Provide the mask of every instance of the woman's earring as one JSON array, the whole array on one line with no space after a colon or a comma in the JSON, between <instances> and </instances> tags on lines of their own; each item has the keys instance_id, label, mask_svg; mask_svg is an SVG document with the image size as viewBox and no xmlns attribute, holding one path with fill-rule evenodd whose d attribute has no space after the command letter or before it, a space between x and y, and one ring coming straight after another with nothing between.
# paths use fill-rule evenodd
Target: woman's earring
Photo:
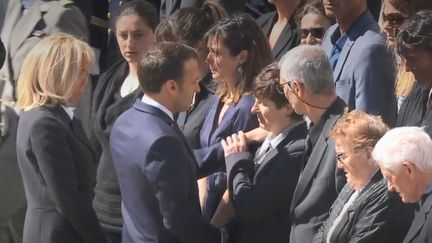
<instances>
[{"instance_id":1,"label":"woman's earring","mask_svg":"<svg viewBox=\"0 0 432 243\"><path fill-rule=\"evenodd\" d=\"M241 80L243 77L243 68L241 64L237 67L237 74L238 80Z\"/></svg>"}]
</instances>

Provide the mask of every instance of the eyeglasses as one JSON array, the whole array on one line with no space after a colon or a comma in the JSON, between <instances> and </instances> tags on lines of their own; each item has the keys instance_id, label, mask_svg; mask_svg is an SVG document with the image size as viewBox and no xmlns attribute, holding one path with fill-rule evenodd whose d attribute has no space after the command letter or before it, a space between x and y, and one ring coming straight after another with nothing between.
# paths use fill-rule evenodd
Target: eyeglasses
<instances>
[{"instance_id":1,"label":"eyeglasses","mask_svg":"<svg viewBox=\"0 0 432 243\"><path fill-rule=\"evenodd\" d=\"M278 93L283 94L285 94L283 87L283 85L286 85L284 84L288 85L289 89L292 90L291 83L294 81L292 80L288 80L288 81L280 83L278 83L280 84L276 86L276 91L277 89Z\"/></svg>"},{"instance_id":2,"label":"eyeglasses","mask_svg":"<svg viewBox=\"0 0 432 243\"><path fill-rule=\"evenodd\" d=\"M348 157L346 153L344 153L340 152L342 153L337 153L336 156L337 161L341 163L342 162Z\"/></svg>"},{"instance_id":3,"label":"eyeglasses","mask_svg":"<svg viewBox=\"0 0 432 243\"><path fill-rule=\"evenodd\" d=\"M387 14L382 13L383 20L386 22L390 22L388 23L393 26L398 26L402 25L402 24L407 17L402 15L403 14L397 13L390 13L386 15Z\"/></svg>"},{"instance_id":4,"label":"eyeglasses","mask_svg":"<svg viewBox=\"0 0 432 243\"><path fill-rule=\"evenodd\" d=\"M432 40L432 35L427 35L411 34L408 30L404 29L398 34L397 38L406 44L411 45L416 45L418 44L425 39L429 39Z\"/></svg>"},{"instance_id":5,"label":"eyeglasses","mask_svg":"<svg viewBox=\"0 0 432 243\"><path fill-rule=\"evenodd\" d=\"M314 28L303 28L299 29L300 38L302 39L306 39L307 38L310 33L312 37L320 39L322 38L325 32L325 28L323 27L316 27Z\"/></svg>"},{"instance_id":6,"label":"eyeglasses","mask_svg":"<svg viewBox=\"0 0 432 243\"><path fill-rule=\"evenodd\" d=\"M424 48L429 49L427 48L432 48L432 35L427 35L411 34L408 30L404 29L405 30L400 31L396 38L398 43L397 47L397 51L400 56L403 57L405 56L403 52L404 49L410 49L417 46L418 47Z\"/></svg>"}]
</instances>

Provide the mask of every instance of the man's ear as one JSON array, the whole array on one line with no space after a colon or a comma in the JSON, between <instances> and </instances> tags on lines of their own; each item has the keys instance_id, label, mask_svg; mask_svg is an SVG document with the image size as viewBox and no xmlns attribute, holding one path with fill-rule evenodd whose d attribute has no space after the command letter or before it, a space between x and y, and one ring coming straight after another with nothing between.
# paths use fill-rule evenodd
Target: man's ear
<instances>
[{"instance_id":1,"label":"man's ear","mask_svg":"<svg viewBox=\"0 0 432 243\"><path fill-rule=\"evenodd\" d=\"M168 94L173 95L177 92L179 87L178 86L177 82L174 80L168 80L162 85L161 89L167 93Z\"/></svg>"},{"instance_id":2,"label":"man's ear","mask_svg":"<svg viewBox=\"0 0 432 243\"><path fill-rule=\"evenodd\" d=\"M411 176L415 176L416 173L418 169L417 168L414 164L408 161L404 161L403 163L402 161L402 169L404 170L405 174Z\"/></svg>"},{"instance_id":3,"label":"man's ear","mask_svg":"<svg viewBox=\"0 0 432 243\"><path fill-rule=\"evenodd\" d=\"M298 97L301 95L303 97L305 92L305 88L303 84L299 81L297 80L293 80L292 85L292 90L296 95Z\"/></svg>"}]
</instances>

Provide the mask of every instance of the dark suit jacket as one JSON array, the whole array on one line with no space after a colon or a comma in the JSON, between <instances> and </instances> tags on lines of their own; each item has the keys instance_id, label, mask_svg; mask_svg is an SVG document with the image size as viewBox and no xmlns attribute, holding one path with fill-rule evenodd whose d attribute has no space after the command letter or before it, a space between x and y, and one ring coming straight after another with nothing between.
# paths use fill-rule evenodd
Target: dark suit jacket
<instances>
[{"instance_id":1,"label":"dark suit jacket","mask_svg":"<svg viewBox=\"0 0 432 243\"><path fill-rule=\"evenodd\" d=\"M122 210L124 221L122 243L154 242L167 243L178 243L182 242L193 243L207 242L212 243L219 243L221 235L219 231L204 220L201 214L198 196L196 165L192 152L187 145L182 133L172 119L158 108L146 104L137 100L133 107L122 114L114 124L110 139L110 145L112 157L119 181L122 195Z\"/></svg>"},{"instance_id":2,"label":"dark suit jacket","mask_svg":"<svg viewBox=\"0 0 432 243\"><path fill-rule=\"evenodd\" d=\"M315 145L311 151L308 161L300 176L295 190L291 207L292 225L290 239L290 243L307 243L312 242L313 237L326 217L331 206L340 191L345 184L346 179L342 171L337 168L336 161L336 155L333 140L329 139L329 133L337 121L343 113L346 104L338 97L322 116L320 122L313 126L322 126L319 137Z\"/></svg>"},{"instance_id":3,"label":"dark suit jacket","mask_svg":"<svg viewBox=\"0 0 432 243\"><path fill-rule=\"evenodd\" d=\"M432 242L432 218L430 214L432 209L432 196L429 195L424 202L420 203L420 209L415 213L415 217L402 243L427 243Z\"/></svg>"},{"instance_id":4,"label":"dark suit jacket","mask_svg":"<svg viewBox=\"0 0 432 243\"><path fill-rule=\"evenodd\" d=\"M333 73L335 78L336 94L343 99L348 106L352 109L358 109L373 114L381 115L388 125L393 126L396 118L397 106L394 88L395 73L393 57L389 50L384 39L379 32L379 27L368 10L355 21L355 30L350 33L342 49ZM330 58L333 48L333 43L337 41L339 34L339 26L336 24L330 27L323 38L322 47Z\"/></svg>"},{"instance_id":5,"label":"dark suit jacket","mask_svg":"<svg viewBox=\"0 0 432 243\"><path fill-rule=\"evenodd\" d=\"M102 243L106 241L92 207L93 188L95 181L96 164L94 156L80 124L73 131L71 127L72 123L70 118L61 106L34 108L21 114L18 127L17 144L18 161L23 178L28 206L25 223L23 243Z\"/></svg>"},{"instance_id":6,"label":"dark suit jacket","mask_svg":"<svg viewBox=\"0 0 432 243\"><path fill-rule=\"evenodd\" d=\"M403 204L397 193L393 192L387 190L387 181L383 179L381 172L377 171L366 186L359 194L352 204L350 205L331 235L330 242L333 243L379 243L388 242L395 243L402 242L403 238L408 230L409 224L412 220L414 215L414 208L412 204ZM314 243L325 243L329 230L332 226L335 219L339 216L340 212L353 193L355 192L350 185L346 184L332 206L329 217L324 223L319 232L314 239Z\"/></svg>"},{"instance_id":7,"label":"dark suit jacket","mask_svg":"<svg viewBox=\"0 0 432 243\"><path fill-rule=\"evenodd\" d=\"M293 17L289 21L285 26L273 48L272 51L275 60L280 60L281 58L286 52L300 44L300 38L297 31L297 26ZM277 20L277 12L271 12L261 16L257 21L258 24L261 28L265 36L269 38L273 26Z\"/></svg>"},{"instance_id":8,"label":"dark suit jacket","mask_svg":"<svg viewBox=\"0 0 432 243\"><path fill-rule=\"evenodd\" d=\"M305 140L307 133L307 127L305 122L301 122L293 125L288 132L285 138L274 148L265 154L260 165L256 168L250 152L235 153L226 158L226 163L228 178L228 188L235 208L237 225L236 226L236 242L253 243L259 243L264 242L268 243L285 242L289 242L290 227L291 223L290 216L290 206L293 194L300 172L305 149Z\"/></svg>"}]
</instances>

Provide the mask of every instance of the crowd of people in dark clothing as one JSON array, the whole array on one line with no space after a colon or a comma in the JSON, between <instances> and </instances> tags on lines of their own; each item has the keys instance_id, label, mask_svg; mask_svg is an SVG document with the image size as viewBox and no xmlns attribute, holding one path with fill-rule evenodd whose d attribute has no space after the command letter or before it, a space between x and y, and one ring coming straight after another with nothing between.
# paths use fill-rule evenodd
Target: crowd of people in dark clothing
<instances>
[{"instance_id":1,"label":"crowd of people in dark clothing","mask_svg":"<svg viewBox=\"0 0 432 243\"><path fill-rule=\"evenodd\" d=\"M0 243L148 243L217 243L222 242L261 243L361 243L432 242L432 126L430 99L432 88L432 2L428 0L173 0L0 0Z\"/></svg>"}]
</instances>

